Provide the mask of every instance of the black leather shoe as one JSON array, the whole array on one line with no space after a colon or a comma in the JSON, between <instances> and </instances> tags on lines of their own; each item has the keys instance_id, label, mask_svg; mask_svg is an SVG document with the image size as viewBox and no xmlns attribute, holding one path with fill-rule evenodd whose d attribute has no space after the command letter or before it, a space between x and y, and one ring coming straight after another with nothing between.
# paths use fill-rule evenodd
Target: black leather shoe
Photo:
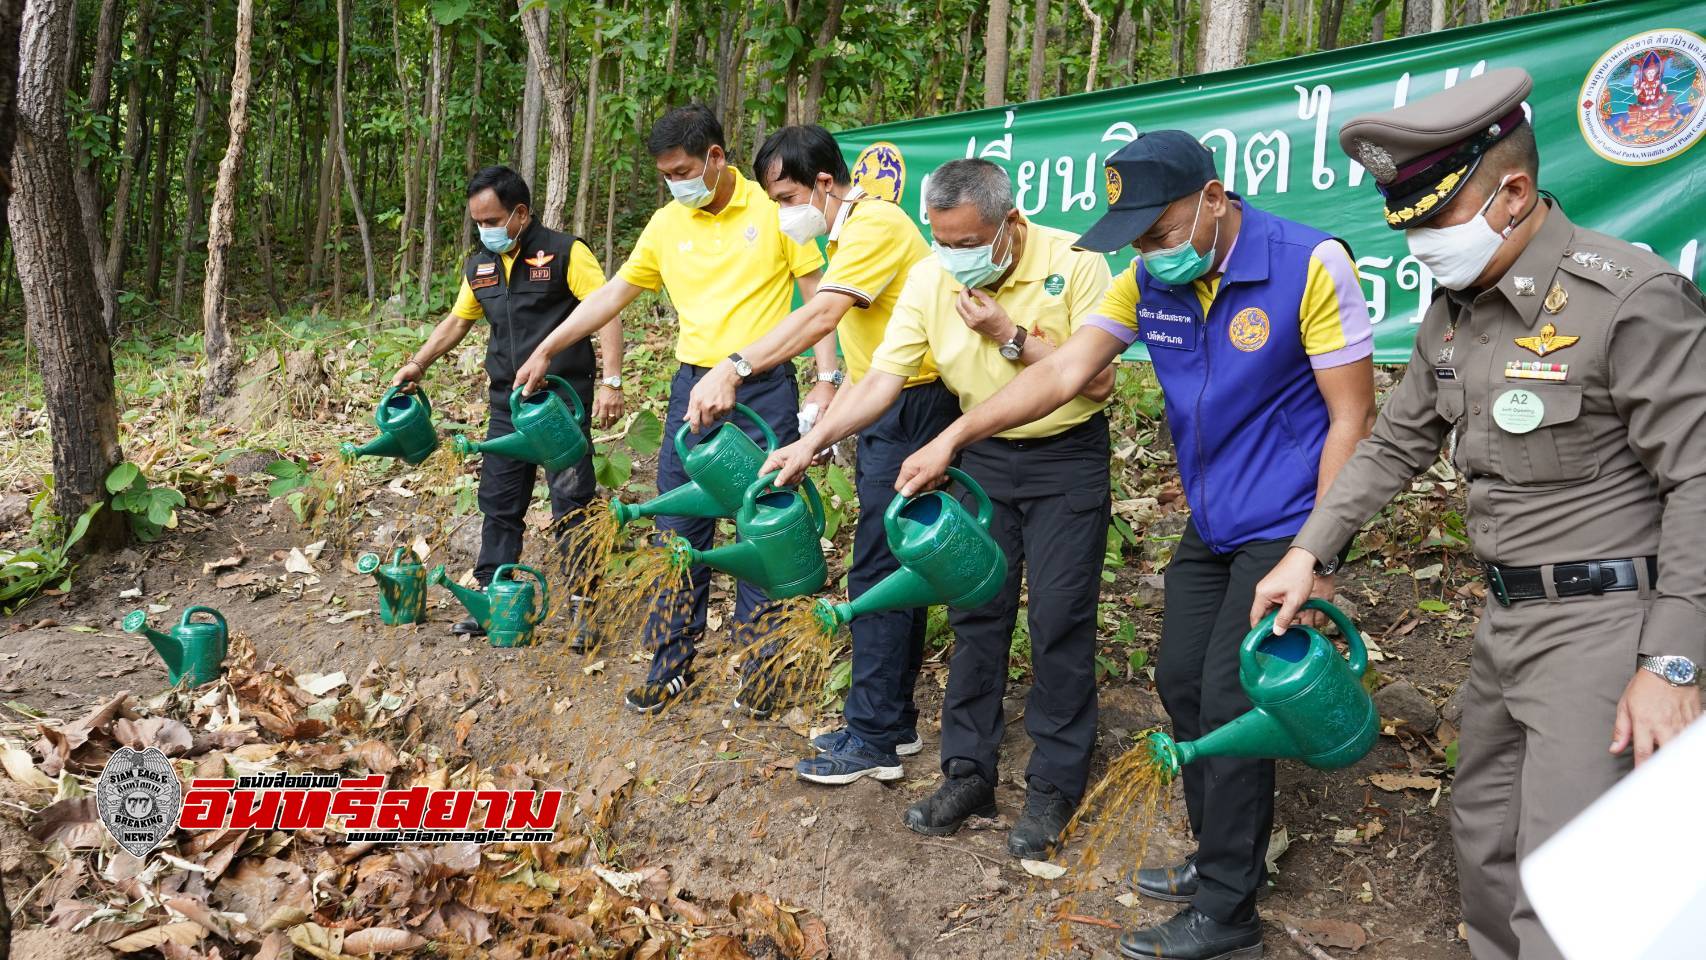
<instances>
[{"instance_id":1,"label":"black leather shoe","mask_svg":"<svg viewBox=\"0 0 1706 960\"><path fill-rule=\"evenodd\" d=\"M1157 868L1140 868L1127 875L1124 882L1127 887L1144 897L1165 902L1186 903L1193 899L1199 886L1195 852L1181 864Z\"/></svg>"},{"instance_id":2,"label":"black leather shoe","mask_svg":"<svg viewBox=\"0 0 1706 960\"><path fill-rule=\"evenodd\" d=\"M1248 921L1237 923L1222 923L1191 907L1186 907L1170 919L1159 924L1127 931L1119 939L1119 954L1131 960L1254 960L1263 956L1261 922L1254 914Z\"/></svg>"},{"instance_id":3,"label":"black leather shoe","mask_svg":"<svg viewBox=\"0 0 1706 960\"><path fill-rule=\"evenodd\" d=\"M930 836L945 836L956 833L971 816L995 817L997 813L993 786L976 772L975 765L968 761L956 759L949 762L946 781L931 795L909 807L902 820L911 831Z\"/></svg>"},{"instance_id":4,"label":"black leather shoe","mask_svg":"<svg viewBox=\"0 0 1706 960\"><path fill-rule=\"evenodd\" d=\"M469 617L452 625L451 630L453 634L465 636L485 636L486 632L477 619Z\"/></svg>"},{"instance_id":5,"label":"black leather shoe","mask_svg":"<svg viewBox=\"0 0 1706 960\"><path fill-rule=\"evenodd\" d=\"M576 610L570 619L564 642L565 647L570 653L585 653L603 646L608 640L590 609L583 603L576 603Z\"/></svg>"},{"instance_id":6,"label":"black leather shoe","mask_svg":"<svg viewBox=\"0 0 1706 960\"><path fill-rule=\"evenodd\" d=\"M1024 811L1009 834L1007 848L1012 856L1023 859L1046 860L1053 855L1077 805L1052 785L1034 779L1029 781Z\"/></svg>"}]
</instances>

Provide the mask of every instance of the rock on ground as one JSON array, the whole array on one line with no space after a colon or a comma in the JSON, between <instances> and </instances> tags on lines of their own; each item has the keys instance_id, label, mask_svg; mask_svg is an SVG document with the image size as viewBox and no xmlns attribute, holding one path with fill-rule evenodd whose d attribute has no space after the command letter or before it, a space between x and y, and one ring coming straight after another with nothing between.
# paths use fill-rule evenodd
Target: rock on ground
<instances>
[{"instance_id":1,"label":"rock on ground","mask_svg":"<svg viewBox=\"0 0 1706 960\"><path fill-rule=\"evenodd\" d=\"M1430 733L1436 727L1439 717L1437 709L1431 700L1407 680L1398 680L1383 687L1375 693L1374 700L1382 718L1390 722L1403 721L1411 730L1422 733Z\"/></svg>"},{"instance_id":2,"label":"rock on ground","mask_svg":"<svg viewBox=\"0 0 1706 960\"><path fill-rule=\"evenodd\" d=\"M115 955L97 940L82 934L48 928L14 930L12 936L11 955L22 960L108 960Z\"/></svg>"}]
</instances>

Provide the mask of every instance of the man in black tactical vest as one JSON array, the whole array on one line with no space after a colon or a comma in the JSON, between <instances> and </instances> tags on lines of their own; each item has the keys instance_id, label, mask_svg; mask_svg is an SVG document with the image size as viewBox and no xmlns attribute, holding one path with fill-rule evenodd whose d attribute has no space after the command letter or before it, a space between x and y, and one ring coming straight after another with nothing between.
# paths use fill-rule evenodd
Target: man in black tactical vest
<instances>
[{"instance_id":1,"label":"man in black tactical vest","mask_svg":"<svg viewBox=\"0 0 1706 960\"><path fill-rule=\"evenodd\" d=\"M492 325L484 365L490 382L488 439L513 432L509 404L517 367L587 294L604 283L603 271L588 246L575 236L545 227L532 216L528 185L508 167L492 166L476 171L467 188L468 211L480 234L480 244L465 259L457 302L411 359L395 373L394 385L417 383L433 362L455 347L482 317ZM517 562L537 468L534 464L484 452L477 498L483 516L481 545L474 576L483 588L501 564ZM621 320L613 319L598 331L603 372L594 397L595 355L587 337L554 356L549 372L567 380L599 426L614 422L623 412L620 371L623 354ZM553 519L577 523L580 511L596 494L591 456L565 471L547 473ZM484 631L471 617L453 625L454 633L477 635ZM569 637L570 645L582 644L584 636Z\"/></svg>"}]
</instances>

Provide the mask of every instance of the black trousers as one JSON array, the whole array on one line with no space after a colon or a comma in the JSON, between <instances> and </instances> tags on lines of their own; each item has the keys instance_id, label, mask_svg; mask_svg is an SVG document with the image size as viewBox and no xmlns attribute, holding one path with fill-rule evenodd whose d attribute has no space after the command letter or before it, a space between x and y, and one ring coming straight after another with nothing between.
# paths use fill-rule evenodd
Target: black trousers
<instances>
[{"instance_id":1,"label":"black trousers","mask_svg":"<svg viewBox=\"0 0 1706 960\"><path fill-rule=\"evenodd\" d=\"M942 713L942 762L945 773L953 759L969 760L991 784L997 781L999 748L1004 728L1003 697L1023 575L1030 585L1027 617L1034 679L1023 717L1034 747L1027 769L1028 780L1045 782L1076 801L1085 793L1098 716L1094 669L1097 609L1110 512L1108 420L1100 414L1053 437L1026 441L984 440L964 450L960 467L982 485L995 505L991 533L1008 558L1008 577L998 597L981 607L949 612L956 639ZM974 498L964 493L960 501L975 512Z\"/></svg>"},{"instance_id":2,"label":"black trousers","mask_svg":"<svg viewBox=\"0 0 1706 960\"><path fill-rule=\"evenodd\" d=\"M1196 740L1252 708L1239 680L1239 647L1250 629L1248 620L1255 586L1290 548L1290 539L1256 541L1223 555L1212 552L1192 523L1188 525L1165 574L1164 616L1156 680L1177 741ZM1190 826L1198 842L1197 865L1200 883L1193 904L1198 910L1222 922L1240 922L1253 915L1256 894L1266 879L1265 855L1273 819L1274 761L1232 757L1210 757L1183 767L1182 778Z\"/></svg>"},{"instance_id":3,"label":"black trousers","mask_svg":"<svg viewBox=\"0 0 1706 960\"><path fill-rule=\"evenodd\" d=\"M539 466L499 455L482 453L477 501L483 517L481 546L475 569L475 579L482 585L488 584L499 566L520 561L525 520ZM564 530L578 522L583 507L595 497L596 486L591 454L565 471L545 472L554 522L572 514ZM487 440L514 432L509 405L511 389L489 390L490 411ZM590 417L592 401L590 388L578 393ZM590 451L591 430L589 423L586 428ZM561 387L552 387L561 394Z\"/></svg>"}]
</instances>

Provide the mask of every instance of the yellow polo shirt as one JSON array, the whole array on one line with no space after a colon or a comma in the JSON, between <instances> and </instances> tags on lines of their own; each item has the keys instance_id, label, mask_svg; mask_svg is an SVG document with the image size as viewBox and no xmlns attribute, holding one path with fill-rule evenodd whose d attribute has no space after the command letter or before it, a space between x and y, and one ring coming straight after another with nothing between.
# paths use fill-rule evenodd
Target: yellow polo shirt
<instances>
[{"instance_id":1,"label":"yellow polo shirt","mask_svg":"<svg viewBox=\"0 0 1706 960\"><path fill-rule=\"evenodd\" d=\"M914 223L898 205L881 198L855 194L846 202L828 241L829 265L818 289L841 292L853 298L856 305L845 313L836 331L849 378L856 383L869 369L872 355L882 341L909 270L920 261L932 257L931 249ZM939 379L933 359L926 353L916 374L907 381L909 387Z\"/></svg>"},{"instance_id":2,"label":"yellow polo shirt","mask_svg":"<svg viewBox=\"0 0 1706 960\"><path fill-rule=\"evenodd\" d=\"M683 363L710 367L764 335L790 312L796 278L813 273L824 264L815 244L799 245L780 232L777 204L731 166L735 184L730 200L716 215L671 201L654 213L616 276L632 285L650 290L665 289L676 310L679 327L676 356Z\"/></svg>"},{"instance_id":3,"label":"yellow polo shirt","mask_svg":"<svg viewBox=\"0 0 1706 960\"><path fill-rule=\"evenodd\" d=\"M1018 375L1024 364L1001 357L998 344L968 327L954 306L962 287L932 257L915 265L908 275L883 340L872 359L871 368L907 378L917 373L927 352L934 355L943 383L958 396L963 413L985 400ZM1015 269L993 294L1012 320L1057 346L1062 343L1096 311L1111 280L1109 268L1101 255L1071 248L1077 235L1027 222L1024 248ZM1045 417L997 435L1011 440L1053 436L1090 418L1107 405L1078 396Z\"/></svg>"},{"instance_id":4,"label":"yellow polo shirt","mask_svg":"<svg viewBox=\"0 0 1706 960\"><path fill-rule=\"evenodd\" d=\"M576 298L584 299L605 282L602 267L587 245L577 238L572 244L566 277L567 285ZM473 321L484 318L484 311L464 275L452 312L458 318ZM506 278L511 275L513 266L519 252L518 244L511 251L500 255Z\"/></svg>"}]
</instances>

